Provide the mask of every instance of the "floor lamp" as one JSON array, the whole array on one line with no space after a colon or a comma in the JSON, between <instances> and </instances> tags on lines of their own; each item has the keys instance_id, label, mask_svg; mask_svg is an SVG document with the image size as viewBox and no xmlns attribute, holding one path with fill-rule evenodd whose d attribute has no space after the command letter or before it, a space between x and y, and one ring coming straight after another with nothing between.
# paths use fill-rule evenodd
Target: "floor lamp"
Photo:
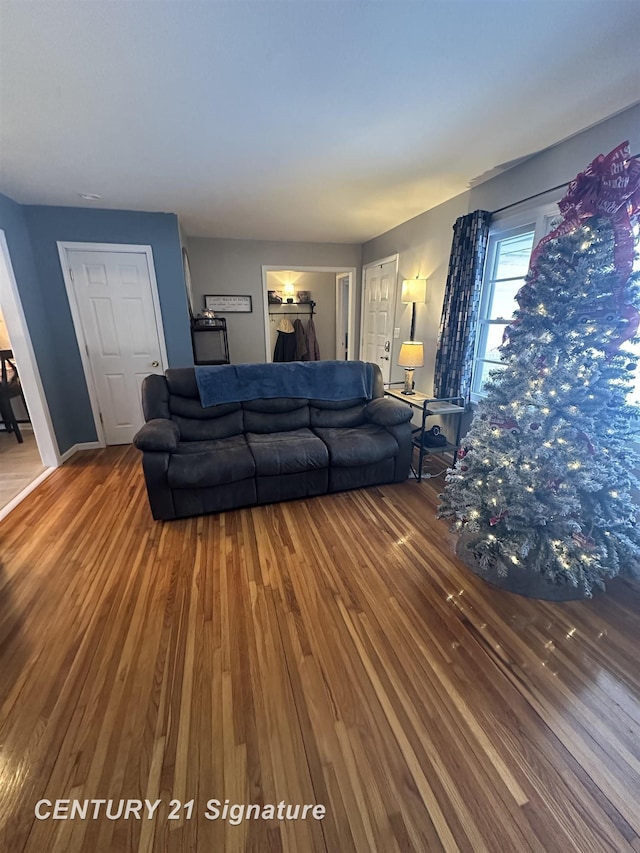
<instances>
[{"instance_id":1,"label":"floor lamp","mask_svg":"<svg viewBox=\"0 0 640 853\"><path fill-rule=\"evenodd\" d=\"M402 284L401 302L407 304L412 304L412 313L410 337L410 341L414 340L415 333L416 307L416 302L424 303L426 300L426 291L427 279L417 277L417 278L404 280Z\"/></svg>"}]
</instances>

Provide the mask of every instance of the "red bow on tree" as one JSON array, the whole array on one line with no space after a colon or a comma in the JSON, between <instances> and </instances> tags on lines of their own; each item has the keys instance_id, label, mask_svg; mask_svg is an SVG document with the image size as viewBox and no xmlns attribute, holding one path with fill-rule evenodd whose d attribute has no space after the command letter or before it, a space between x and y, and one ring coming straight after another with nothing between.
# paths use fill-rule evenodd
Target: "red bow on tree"
<instances>
[{"instance_id":1,"label":"red bow on tree","mask_svg":"<svg viewBox=\"0 0 640 853\"><path fill-rule=\"evenodd\" d=\"M614 260L618 278L618 286L614 294L621 317L627 320L627 325L618 337L607 345L609 354L615 354L621 345L635 335L640 325L640 314L634 306L624 303L624 289L633 268L634 240L632 225L640 212L640 160L636 157L631 158L628 141L619 145L607 155L598 155L589 166L570 183L566 194L558 205L563 218L558 227L541 240L533 251L530 262L530 280L535 280L537 261L546 243L576 229L584 221L595 215L602 215L610 220L614 233Z\"/></svg>"},{"instance_id":2,"label":"red bow on tree","mask_svg":"<svg viewBox=\"0 0 640 853\"><path fill-rule=\"evenodd\" d=\"M575 229L585 220L597 214L608 217L613 227L615 239L614 252L615 265L620 277L621 290L632 271L634 245L631 221L640 212L640 159L630 157L628 141L619 145L607 155L598 155L589 166L570 183L567 193L558 205L564 218L557 228L539 242L532 255L530 265L532 271L543 247L546 243Z\"/></svg>"}]
</instances>

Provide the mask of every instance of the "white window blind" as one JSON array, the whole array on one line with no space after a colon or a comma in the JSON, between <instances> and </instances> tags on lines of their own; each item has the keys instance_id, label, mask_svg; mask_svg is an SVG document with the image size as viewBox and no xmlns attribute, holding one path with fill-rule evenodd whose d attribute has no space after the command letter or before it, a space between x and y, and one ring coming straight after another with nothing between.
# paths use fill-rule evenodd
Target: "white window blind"
<instances>
[{"instance_id":1,"label":"white window blind","mask_svg":"<svg viewBox=\"0 0 640 853\"><path fill-rule=\"evenodd\" d=\"M474 360L471 395L472 401L477 401L485 395L483 389L491 371L501 368L499 347L506 327L510 322L517 307L516 294L524 282L533 248L541 238L555 227L560 220L557 204L543 206L524 214L499 220L492 224L487 251L480 303Z\"/></svg>"}]
</instances>

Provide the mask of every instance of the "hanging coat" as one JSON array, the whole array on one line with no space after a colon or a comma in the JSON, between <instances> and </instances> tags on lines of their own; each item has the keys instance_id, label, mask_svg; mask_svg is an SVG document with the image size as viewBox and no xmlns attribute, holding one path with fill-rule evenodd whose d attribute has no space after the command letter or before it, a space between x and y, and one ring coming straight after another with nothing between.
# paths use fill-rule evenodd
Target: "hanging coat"
<instances>
[{"instance_id":1,"label":"hanging coat","mask_svg":"<svg viewBox=\"0 0 640 853\"><path fill-rule=\"evenodd\" d=\"M277 328L278 334L273 357L273 362L287 362L296 360L296 337L293 326L287 318L283 318Z\"/></svg>"},{"instance_id":2,"label":"hanging coat","mask_svg":"<svg viewBox=\"0 0 640 853\"><path fill-rule=\"evenodd\" d=\"M315 361L320 360L319 346L317 341L315 325L312 317L310 317L307 326L306 335L307 333L307 342L308 354L306 360L311 361Z\"/></svg>"},{"instance_id":3,"label":"hanging coat","mask_svg":"<svg viewBox=\"0 0 640 853\"><path fill-rule=\"evenodd\" d=\"M295 360L300 361L307 360L308 349L306 332L305 331L301 319L296 319L293 324L295 334L296 342Z\"/></svg>"},{"instance_id":4,"label":"hanging coat","mask_svg":"<svg viewBox=\"0 0 640 853\"><path fill-rule=\"evenodd\" d=\"M288 362L296 360L296 337L293 332L289 333L279 331L274 351L273 362Z\"/></svg>"}]
</instances>

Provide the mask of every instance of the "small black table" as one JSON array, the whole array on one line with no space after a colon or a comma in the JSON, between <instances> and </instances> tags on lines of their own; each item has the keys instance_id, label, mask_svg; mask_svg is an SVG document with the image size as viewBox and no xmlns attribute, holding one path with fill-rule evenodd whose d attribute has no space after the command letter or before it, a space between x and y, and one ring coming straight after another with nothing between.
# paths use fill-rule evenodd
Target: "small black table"
<instances>
[{"instance_id":1,"label":"small black table","mask_svg":"<svg viewBox=\"0 0 640 853\"><path fill-rule=\"evenodd\" d=\"M417 391L411 395L404 394L400 388L395 388L390 385L385 388L385 394L406 403L413 408L420 411L422 415L420 427L414 428L412 443L414 448L418 449L418 468L413 470L417 480L421 482L423 463L426 456L452 453L452 467L455 462L456 455L460 442L460 435L462 420L461 415L465 412L464 398L460 397L440 398L434 398ZM456 415L456 432L455 443L448 442L441 446L424 446L424 436L427 429L427 419L431 416Z\"/></svg>"},{"instance_id":2,"label":"small black table","mask_svg":"<svg viewBox=\"0 0 640 853\"><path fill-rule=\"evenodd\" d=\"M194 318L191 322L191 335L194 358L194 365L217 365L229 363L229 352L226 322L225 318L217 317L212 319Z\"/></svg>"}]
</instances>

